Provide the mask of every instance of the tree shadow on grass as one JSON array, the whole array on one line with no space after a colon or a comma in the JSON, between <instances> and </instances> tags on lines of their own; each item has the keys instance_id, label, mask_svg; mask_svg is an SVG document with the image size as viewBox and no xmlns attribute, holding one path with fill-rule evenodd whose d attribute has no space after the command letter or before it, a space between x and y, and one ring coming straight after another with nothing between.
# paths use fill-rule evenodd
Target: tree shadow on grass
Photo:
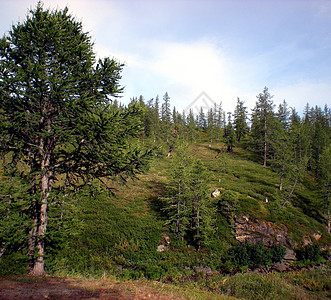
<instances>
[{"instance_id":1,"label":"tree shadow on grass","mask_svg":"<svg viewBox=\"0 0 331 300\"><path fill-rule=\"evenodd\" d=\"M162 199L166 190L166 184L161 182L158 182L153 180L148 182L148 187L152 189L153 189L154 195L148 198L149 206L159 217L164 217L164 206L165 208L164 202Z\"/></svg>"}]
</instances>

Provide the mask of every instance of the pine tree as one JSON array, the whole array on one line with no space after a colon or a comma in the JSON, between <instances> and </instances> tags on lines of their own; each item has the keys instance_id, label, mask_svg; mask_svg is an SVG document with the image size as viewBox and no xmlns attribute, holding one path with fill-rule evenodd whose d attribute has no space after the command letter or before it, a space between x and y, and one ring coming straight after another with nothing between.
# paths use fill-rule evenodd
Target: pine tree
<instances>
[{"instance_id":1,"label":"pine tree","mask_svg":"<svg viewBox=\"0 0 331 300\"><path fill-rule=\"evenodd\" d=\"M307 168L308 163L311 156L311 140L309 132L310 131L309 124L301 122L300 118L295 109L292 109L292 113L290 119L291 121L289 134L290 138L288 146L288 150L290 154L286 163L286 175L289 186L287 190L287 195L284 202L283 201L282 208L290 200L293 194L298 183L305 176Z\"/></svg>"},{"instance_id":2,"label":"pine tree","mask_svg":"<svg viewBox=\"0 0 331 300\"><path fill-rule=\"evenodd\" d=\"M221 135L222 137L222 132L225 128L225 124L226 122L225 117L225 113L222 107L222 103L221 101L217 108L215 108L216 116L216 120L217 138L217 143L221 142L220 141Z\"/></svg>"},{"instance_id":3,"label":"pine tree","mask_svg":"<svg viewBox=\"0 0 331 300\"><path fill-rule=\"evenodd\" d=\"M152 111L152 115L153 133L153 137L154 143L158 140L160 139L160 126L159 103L159 96L156 96Z\"/></svg>"},{"instance_id":4,"label":"pine tree","mask_svg":"<svg viewBox=\"0 0 331 300\"><path fill-rule=\"evenodd\" d=\"M141 112L135 104L120 112L110 104L111 99L116 98L122 90L119 83L123 66L113 59L105 58L96 62L92 49L93 45L88 34L83 32L81 23L77 21L68 13L68 9L52 11L43 9L41 2L35 9L31 10L25 21L13 26L8 35L3 37L0 42L0 109L2 113L0 117L1 132L4 137L1 141L1 153L11 159L7 166L9 171L22 177L30 183L26 195L32 199L29 211L31 218L29 244L30 271L35 275L44 275L45 238L48 222L48 207L55 199L53 188L55 183L77 188L90 182L94 179L112 178L118 174L124 178L142 170L150 152L141 153L137 150L129 151L128 141L139 134L141 124L137 123Z\"/></svg>"},{"instance_id":5,"label":"pine tree","mask_svg":"<svg viewBox=\"0 0 331 300\"><path fill-rule=\"evenodd\" d=\"M234 132L231 119L231 112L228 112L228 123L225 129L224 134L225 140L226 138L227 152L229 153L233 151L234 139Z\"/></svg>"},{"instance_id":6,"label":"pine tree","mask_svg":"<svg viewBox=\"0 0 331 300\"><path fill-rule=\"evenodd\" d=\"M194 115L192 109L190 109L188 117L187 125L188 127L188 137L190 142L192 143L196 140L195 139L196 123L194 119Z\"/></svg>"},{"instance_id":7,"label":"pine tree","mask_svg":"<svg viewBox=\"0 0 331 300\"><path fill-rule=\"evenodd\" d=\"M320 157L320 174L319 181L321 186L323 201L322 200L323 206L323 207L326 211L327 217L327 229L329 234L330 232L330 205L331 173L331 145L329 144L328 146L323 152Z\"/></svg>"},{"instance_id":8,"label":"pine tree","mask_svg":"<svg viewBox=\"0 0 331 300\"><path fill-rule=\"evenodd\" d=\"M210 143L212 143L214 138L215 124L215 114L212 108L208 110L207 119L207 131L209 138Z\"/></svg>"},{"instance_id":9,"label":"pine tree","mask_svg":"<svg viewBox=\"0 0 331 300\"><path fill-rule=\"evenodd\" d=\"M189 184L189 196L191 208L190 223L190 235L192 243L199 251L203 245L208 243L208 240L214 231L213 221L214 217L215 209L212 208L210 204L210 196L209 192L206 188L208 185L208 176L207 169L205 168L200 160L194 160L192 165L192 169Z\"/></svg>"},{"instance_id":10,"label":"pine tree","mask_svg":"<svg viewBox=\"0 0 331 300\"><path fill-rule=\"evenodd\" d=\"M234 128L238 143L240 143L242 137L246 135L248 131L247 118L247 107L244 106L244 102L237 98L237 102L234 113Z\"/></svg>"},{"instance_id":11,"label":"pine tree","mask_svg":"<svg viewBox=\"0 0 331 300\"><path fill-rule=\"evenodd\" d=\"M275 119L274 114L274 105L272 100L273 96L269 92L267 87L265 87L262 93L257 96L257 100L256 105L252 113L252 126L251 135L256 148L257 152L262 154L263 158L263 166L267 168L267 161L272 151L271 147L273 131L273 124Z\"/></svg>"},{"instance_id":12,"label":"pine tree","mask_svg":"<svg viewBox=\"0 0 331 300\"><path fill-rule=\"evenodd\" d=\"M285 100L279 105L276 115L276 120L274 121L274 125L273 132L274 130L273 140L272 144L274 149L273 158L271 162L273 168L280 173L279 190L282 191L283 189L283 185L284 177L287 171L288 165L288 161L292 154L289 150L290 148L291 150L290 143L291 142L289 128L290 116L290 112L287 104Z\"/></svg>"},{"instance_id":13,"label":"pine tree","mask_svg":"<svg viewBox=\"0 0 331 300\"><path fill-rule=\"evenodd\" d=\"M169 174L170 180L167 186L166 197L162 198L165 203L164 210L167 216L167 220L166 225L169 225L171 230L179 236L183 241L186 236L189 229L189 215L190 211L189 206L189 198L188 194L189 186L189 180L192 162L192 158L186 154L185 146L181 146L178 150L175 157L170 161L169 166L170 173Z\"/></svg>"},{"instance_id":14,"label":"pine tree","mask_svg":"<svg viewBox=\"0 0 331 300\"><path fill-rule=\"evenodd\" d=\"M169 225L171 230L178 235L181 239L186 241L193 245L199 250L207 241L213 231L213 219L214 211L210 204L210 198L208 190L206 189L208 178L208 174L206 169L199 160L193 158L187 154L187 145L183 144L176 150L176 156L172 158L169 166L170 174L170 180L167 189L167 196L163 198L165 205L164 211L166 212L167 220L166 224Z\"/></svg>"},{"instance_id":15,"label":"pine tree","mask_svg":"<svg viewBox=\"0 0 331 300\"><path fill-rule=\"evenodd\" d=\"M310 113L310 117L311 121L310 121L312 132L312 156L311 167L317 177L319 176L320 160L320 156L330 143L331 135L331 127L329 126L329 122L326 115L324 113L321 108L316 106L316 107L311 109Z\"/></svg>"},{"instance_id":16,"label":"pine tree","mask_svg":"<svg viewBox=\"0 0 331 300\"><path fill-rule=\"evenodd\" d=\"M198 119L198 124L201 130L205 130L207 126L207 122L205 114L203 108L201 107L199 112Z\"/></svg>"},{"instance_id":17,"label":"pine tree","mask_svg":"<svg viewBox=\"0 0 331 300\"><path fill-rule=\"evenodd\" d=\"M277 114L276 112L276 116L278 120L284 129L287 130L289 126L289 124L290 110L289 110L287 102L284 99L283 101L280 105L279 103Z\"/></svg>"},{"instance_id":18,"label":"pine tree","mask_svg":"<svg viewBox=\"0 0 331 300\"><path fill-rule=\"evenodd\" d=\"M171 121L170 99L170 98L167 93L167 91L163 97L163 100L161 114L162 127L163 135L164 136L166 141L169 142L170 135Z\"/></svg>"}]
</instances>

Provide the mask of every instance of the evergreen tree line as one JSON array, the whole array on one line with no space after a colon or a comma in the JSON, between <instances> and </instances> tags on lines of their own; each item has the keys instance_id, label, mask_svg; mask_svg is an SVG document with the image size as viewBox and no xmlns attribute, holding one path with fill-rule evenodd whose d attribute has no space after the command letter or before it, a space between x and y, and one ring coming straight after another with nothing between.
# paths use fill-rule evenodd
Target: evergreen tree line
<instances>
[{"instance_id":1,"label":"evergreen tree line","mask_svg":"<svg viewBox=\"0 0 331 300\"><path fill-rule=\"evenodd\" d=\"M23 261L28 261L30 272L35 275L44 275L47 245L67 230L64 221L68 195L88 186L95 187L95 181L111 190L114 179L123 181L143 171L153 156L151 149L147 149L145 141L150 140L154 143L166 143L171 151L178 141L191 143L199 140L201 136L207 136L209 143L220 143L220 153L232 152L238 142L255 153L265 167L270 167L279 173L279 189L288 192L283 205L288 202L298 182L309 172L315 176L322 188L329 211L330 163L330 109L311 108L307 105L303 119L283 101L276 112L271 96L266 88L259 95L248 127L248 113L243 101L238 99L234 113L225 113L220 102L205 113L202 108L197 116L190 110L187 115L171 108L169 94L165 94L161 100L157 97L145 103L143 97L133 98L127 107L122 106L116 99L122 91L120 82L123 65L113 59L107 58L96 60L90 36L82 30L82 24L78 22L68 13L68 9L51 11L45 9L40 1L36 8L30 11L25 21L13 26L6 36L0 39L0 148L2 163L0 190L0 258L7 258L13 264L12 255L18 253ZM164 212L173 231L199 249L213 230L212 219L213 213L210 197L206 192L208 173L200 161L188 156L184 148L177 150L177 159L173 159L168 193L163 199L165 203ZM229 192L227 198L223 197L220 203L230 224L236 200Z\"/></svg>"},{"instance_id":2,"label":"evergreen tree line","mask_svg":"<svg viewBox=\"0 0 331 300\"><path fill-rule=\"evenodd\" d=\"M258 94L255 106L249 115L244 102L238 98L234 112L225 112L222 107L222 102L218 105L216 104L206 112L201 108L199 114L195 115L191 109L187 115L184 110L181 114L175 108L171 109L169 93L164 94L162 101L158 97L145 102L143 96L131 99L131 103L140 105L143 110L144 138L150 139L154 142L166 142L171 150L177 141L191 143L198 141L202 138L210 143L217 143L219 154L224 164L220 167L226 172L224 153L232 153L235 146L240 144L250 152L255 154L256 160L260 161L263 166L270 168L279 174L279 189L284 195L283 207L291 199L298 183L302 181L307 174L307 172L315 178L321 189L321 209L326 212L328 221L328 228L330 232L330 205L329 196L330 192L331 130L331 110L327 105L323 108L316 106L311 108L308 103L305 107L303 116L299 115L295 108L291 108L285 100L276 107L272 96L266 86L262 92Z\"/></svg>"},{"instance_id":3,"label":"evergreen tree line","mask_svg":"<svg viewBox=\"0 0 331 300\"><path fill-rule=\"evenodd\" d=\"M205 133L210 143L226 143L228 152L232 151L235 144L239 144L244 139L246 148L257 154L264 166L279 167L282 173L292 165L299 165L312 172L317 177L323 176L323 162L330 146L331 109L326 105L323 109L317 106L311 108L308 103L305 107L303 116L301 118L295 108L290 108L285 99L277 108L273 101L273 97L266 86L257 97L256 104L249 117L247 108L242 100L238 99L233 113L223 111L221 102L208 110L206 114L202 107L196 116L191 108L187 116L185 111L179 113L175 107L171 109L169 96L166 92L161 103L159 96L146 102L142 95L138 98L132 98L130 104L138 104L143 109L142 120L144 138L151 138L154 142L163 141L170 143L179 140L190 142L199 141L201 132Z\"/></svg>"}]
</instances>

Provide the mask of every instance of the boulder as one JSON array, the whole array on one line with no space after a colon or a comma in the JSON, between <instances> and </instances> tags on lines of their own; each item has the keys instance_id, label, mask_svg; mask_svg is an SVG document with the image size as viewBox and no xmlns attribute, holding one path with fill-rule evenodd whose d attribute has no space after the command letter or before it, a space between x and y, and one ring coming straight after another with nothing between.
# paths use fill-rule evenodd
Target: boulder
<instances>
[{"instance_id":1,"label":"boulder","mask_svg":"<svg viewBox=\"0 0 331 300\"><path fill-rule=\"evenodd\" d=\"M320 239L322 236L321 232L317 232L315 233L314 233L311 235L314 240L315 238L315 241L321 240Z\"/></svg>"},{"instance_id":2,"label":"boulder","mask_svg":"<svg viewBox=\"0 0 331 300\"><path fill-rule=\"evenodd\" d=\"M164 244L168 246L169 244L170 246L170 236L166 234L167 235L163 235L163 238Z\"/></svg>"},{"instance_id":3,"label":"boulder","mask_svg":"<svg viewBox=\"0 0 331 300\"><path fill-rule=\"evenodd\" d=\"M213 198L218 198L216 197L220 196L221 193L220 193L219 189L214 190L211 194L212 199Z\"/></svg>"},{"instance_id":4,"label":"boulder","mask_svg":"<svg viewBox=\"0 0 331 300\"><path fill-rule=\"evenodd\" d=\"M296 261L296 255L294 251L288 248L286 248L286 252L284 257L283 260L288 262L289 263L290 263L294 261Z\"/></svg>"},{"instance_id":5,"label":"boulder","mask_svg":"<svg viewBox=\"0 0 331 300\"><path fill-rule=\"evenodd\" d=\"M283 272L287 270L287 264L283 263L285 262L280 262L278 263L277 263L272 266L272 270L274 270L279 272Z\"/></svg>"},{"instance_id":6,"label":"boulder","mask_svg":"<svg viewBox=\"0 0 331 300\"><path fill-rule=\"evenodd\" d=\"M194 266L195 271L201 273L205 273L207 275L212 275L213 273L214 272L210 269L212 268L200 266L196 266L195 268Z\"/></svg>"},{"instance_id":7,"label":"boulder","mask_svg":"<svg viewBox=\"0 0 331 300\"><path fill-rule=\"evenodd\" d=\"M157 252L164 252L165 250L165 246L161 244L157 246Z\"/></svg>"},{"instance_id":8,"label":"boulder","mask_svg":"<svg viewBox=\"0 0 331 300\"><path fill-rule=\"evenodd\" d=\"M160 245L157 246L157 250L158 252L162 252L166 250L167 250L170 245L170 236L166 234L163 234L162 237L162 242L161 240Z\"/></svg>"},{"instance_id":9,"label":"boulder","mask_svg":"<svg viewBox=\"0 0 331 300\"><path fill-rule=\"evenodd\" d=\"M247 241L252 244L256 244L258 242L262 242L266 246L271 246L275 244L280 244L284 246L289 246L290 242L289 238L287 234L287 230L286 226L281 225L281 226L274 224L275 223L259 220L251 221L247 215L243 215L235 217L235 237L238 241L243 242Z\"/></svg>"},{"instance_id":10,"label":"boulder","mask_svg":"<svg viewBox=\"0 0 331 300\"><path fill-rule=\"evenodd\" d=\"M306 236L305 236L301 244L302 247L305 247L312 244L312 241L310 237Z\"/></svg>"}]
</instances>

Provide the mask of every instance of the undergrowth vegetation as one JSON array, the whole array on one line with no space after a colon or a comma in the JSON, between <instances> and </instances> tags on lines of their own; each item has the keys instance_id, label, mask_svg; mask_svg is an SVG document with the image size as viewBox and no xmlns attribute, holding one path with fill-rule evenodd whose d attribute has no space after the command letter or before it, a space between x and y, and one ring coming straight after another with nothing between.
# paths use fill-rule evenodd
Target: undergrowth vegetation
<instances>
[{"instance_id":1,"label":"undergrowth vegetation","mask_svg":"<svg viewBox=\"0 0 331 300\"><path fill-rule=\"evenodd\" d=\"M214 216L214 233L200 251L171 232L168 226L162 199L168 183L167 170L170 158L166 158L162 150L152 165L149 172L138 176L137 180L130 179L125 184L113 183L113 191L104 190L96 184L65 197L63 201L52 204L49 209L49 233L46 237L46 273L61 276L101 277L105 274L119 278L136 280L143 278L175 284L184 283L187 289L197 288L204 296L203 291L213 294L240 298L269 299L309 299L309 293L325 293L330 283L315 274L319 279L309 279L301 272L295 276L276 274L238 274L234 276L216 275L218 271L231 274L263 266L269 266L285 257L285 248L279 245L268 248L261 244L238 243L234 237L234 215L246 215L253 219L260 219L286 226L293 242L300 243L303 237L313 232L320 232L322 236L318 245L297 249L297 257L302 260L301 266L314 262L326 262L329 253L320 250L330 243L330 238L321 224L294 204L302 201L301 194L308 198L312 193L305 193L307 182L299 185L300 192L294 197L294 201L282 208L282 195L277 188L277 174L252 161L242 148L235 148L234 153L226 155L226 172L220 169L220 165L224 166L215 155L216 144L210 148L207 143L203 143L189 145L189 153L200 159L207 169L209 175L206 190L210 193L217 188L221 191L221 197L211 200L216 209ZM21 274L27 271L27 262L24 250L14 249L2 256L0 263L0 275ZM157 252L158 245L164 245L164 252ZM165 243L164 237L169 235L170 243ZM17 231L16 222L11 229ZM314 203L312 198L305 204ZM7 183L3 176L1 184ZM212 276L207 276L205 272L211 272ZM176 156L175 149L172 156Z\"/></svg>"}]
</instances>

